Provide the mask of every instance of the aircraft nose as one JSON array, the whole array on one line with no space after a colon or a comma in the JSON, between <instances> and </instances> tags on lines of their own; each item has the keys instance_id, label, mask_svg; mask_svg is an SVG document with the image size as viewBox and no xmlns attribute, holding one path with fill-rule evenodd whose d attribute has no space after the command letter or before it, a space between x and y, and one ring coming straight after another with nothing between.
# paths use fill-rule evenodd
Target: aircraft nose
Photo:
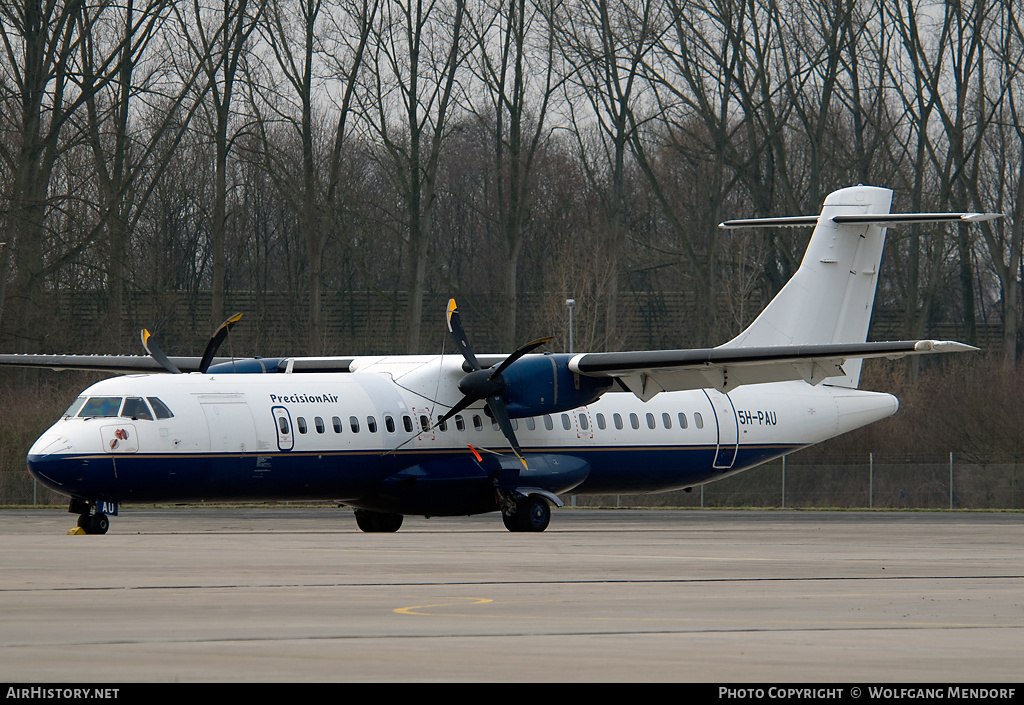
<instances>
[{"instance_id":1,"label":"aircraft nose","mask_svg":"<svg viewBox=\"0 0 1024 705\"><path fill-rule=\"evenodd\" d=\"M33 444L28 453L29 457L47 456L56 453L65 453L73 451L73 446L70 440L63 435L51 433L45 433Z\"/></svg>"},{"instance_id":2,"label":"aircraft nose","mask_svg":"<svg viewBox=\"0 0 1024 705\"><path fill-rule=\"evenodd\" d=\"M29 473L44 485L59 492L68 493L67 485L75 476L66 460L67 454L72 453L75 447L68 436L50 431L41 436L31 447L26 458Z\"/></svg>"}]
</instances>

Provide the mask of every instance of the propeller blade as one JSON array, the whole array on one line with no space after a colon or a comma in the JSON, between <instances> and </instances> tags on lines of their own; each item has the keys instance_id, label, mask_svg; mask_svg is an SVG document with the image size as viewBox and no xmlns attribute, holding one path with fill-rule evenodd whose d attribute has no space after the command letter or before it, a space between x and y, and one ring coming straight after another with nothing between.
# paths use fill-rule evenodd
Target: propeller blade
<instances>
[{"instance_id":1,"label":"propeller blade","mask_svg":"<svg viewBox=\"0 0 1024 705\"><path fill-rule=\"evenodd\" d=\"M474 371L480 370L481 367L471 347L468 342L454 298L451 298L448 305L447 312L447 326L458 349Z\"/></svg>"},{"instance_id":2,"label":"propeller blade","mask_svg":"<svg viewBox=\"0 0 1024 705\"><path fill-rule=\"evenodd\" d=\"M486 399L492 415L516 456L524 468L528 467L515 434L504 397L505 381L502 374L509 366L538 347L549 342L553 337L539 339L522 346L506 358L495 368L486 370L482 369L469 343L462 324L455 300L451 298L447 308L447 321L448 329L456 345L472 369L459 383L459 388L464 396L454 407L439 420L441 424L476 401ZM518 471L504 471L498 483L505 486L514 486L518 481L519 475Z\"/></svg>"},{"instance_id":3,"label":"propeller blade","mask_svg":"<svg viewBox=\"0 0 1024 705\"><path fill-rule=\"evenodd\" d=\"M210 340L201 359L198 372L205 373L209 367L219 347L223 342L231 328L241 319L243 313L237 313L226 320L220 325Z\"/></svg>"},{"instance_id":4,"label":"propeller blade","mask_svg":"<svg viewBox=\"0 0 1024 705\"><path fill-rule=\"evenodd\" d=\"M514 432L504 399L500 396L492 396L487 400L491 413L517 456L521 456L521 449Z\"/></svg>"},{"instance_id":5,"label":"propeller blade","mask_svg":"<svg viewBox=\"0 0 1024 705\"><path fill-rule=\"evenodd\" d=\"M461 412L477 399L468 396L464 396L453 408L439 419L438 424L446 422L453 416Z\"/></svg>"},{"instance_id":6,"label":"propeller blade","mask_svg":"<svg viewBox=\"0 0 1024 705\"><path fill-rule=\"evenodd\" d=\"M504 370L516 361L533 350L551 341L553 336L544 338L533 341L521 347L504 360L499 365L490 376L490 379L494 379L499 376Z\"/></svg>"},{"instance_id":7,"label":"propeller blade","mask_svg":"<svg viewBox=\"0 0 1024 705\"><path fill-rule=\"evenodd\" d=\"M147 329L141 330L141 341L148 354L162 366L167 371L173 374L181 374L181 370L176 367L162 351Z\"/></svg>"},{"instance_id":8,"label":"propeller blade","mask_svg":"<svg viewBox=\"0 0 1024 705\"><path fill-rule=\"evenodd\" d=\"M499 396L488 397L488 404L492 414L503 434L508 441L513 451L524 467L528 467L522 456L522 450L517 440L503 397ZM501 484L515 485L518 481L519 473L515 471L514 476L509 475L500 478Z\"/></svg>"}]
</instances>

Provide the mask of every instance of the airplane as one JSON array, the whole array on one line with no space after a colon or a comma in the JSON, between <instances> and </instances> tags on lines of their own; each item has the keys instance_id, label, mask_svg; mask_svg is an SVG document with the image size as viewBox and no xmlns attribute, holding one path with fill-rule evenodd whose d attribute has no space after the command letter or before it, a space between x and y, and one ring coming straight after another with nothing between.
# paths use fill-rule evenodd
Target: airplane
<instances>
[{"instance_id":1,"label":"airplane","mask_svg":"<svg viewBox=\"0 0 1024 705\"><path fill-rule=\"evenodd\" d=\"M971 345L941 340L866 342L886 229L910 223L973 223L1001 216L988 213L890 213L892 190L859 185L830 193L818 215L726 221L721 227L814 227L799 270L744 331L721 346L704 349L583 353L535 352L551 339L534 340L510 354L475 354L452 299L445 320L459 354L229 359L215 357L217 348L239 316L224 322L200 358L168 358L146 330L141 337L149 356L0 355L0 365L126 372L89 386L27 452L28 470L40 483L70 497L69 512L79 515L80 533L103 534L122 503L217 501L330 500L351 507L363 532L396 532L406 516L455 516L499 512L509 532L543 532L564 495L643 493L695 488L890 416L899 408L894 395L858 389L862 360L975 350Z\"/></svg>"}]
</instances>

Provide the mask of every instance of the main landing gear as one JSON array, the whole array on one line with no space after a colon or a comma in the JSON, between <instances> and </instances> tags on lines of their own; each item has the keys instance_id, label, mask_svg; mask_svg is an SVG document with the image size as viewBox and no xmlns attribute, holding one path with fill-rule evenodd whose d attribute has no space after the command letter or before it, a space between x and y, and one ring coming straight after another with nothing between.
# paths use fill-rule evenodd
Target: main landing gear
<instances>
[{"instance_id":1,"label":"main landing gear","mask_svg":"<svg viewBox=\"0 0 1024 705\"><path fill-rule=\"evenodd\" d=\"M404 519L403 515L390 513L359 509L355 509L354 512L358 527L364 532L371 533L393 533L398 531L402 524Z\"/></svg>"},{"instance_id":2,"label":"main landing gear","mask_svg":"<svg viewBox=\"0 0 1024 705\"><path fill-rule=\"evenodd\" d=\"M542 532L548 527L551 516L551 504L548 499L538 493L526 496L502 492L502 518L505 528L511 532ZM363 509L355 509L354 513L357 525L361 531L368 533L393 533L398 531L402 525L404 517L400 514Z\"/></svg>"},{"instance_id":3,"label":"main landing gear","mask_svg":"<svg viewBox=\"0 0 1024 705\"><path fill-rule=\"evenodd\" d=\"M551 514L550 505L546 499L538 495L532 495L520 498L502 510L502 517L505 527L511 532L543 532L549 525Z\"/></svg>"}]
</instances>

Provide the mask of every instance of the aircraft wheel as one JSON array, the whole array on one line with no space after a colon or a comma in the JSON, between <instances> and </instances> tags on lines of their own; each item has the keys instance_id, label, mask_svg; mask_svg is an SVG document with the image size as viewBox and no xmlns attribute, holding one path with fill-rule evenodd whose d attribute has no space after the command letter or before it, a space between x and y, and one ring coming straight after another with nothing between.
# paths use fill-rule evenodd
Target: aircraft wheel
<instances>
[{"instance_id":1,"label":"aircraft wheel","mask_svg":"<svg viewBox=\"0 0 1024 705\"><path fill-rule=\"evenodd\" d=\"M534 495L523 499L518 502L517 510L514 516L518 524L520 531L533 532L542 532L549 526L551 511L547 500L542 497Z\"/></svg>"},{"instance_id":2,"label":"aircraft wheel","mask_svg":"<svg viewBox=\"0 0 1024 705\"><path fill-rule=\"evenodd\" d=\"M511 532L518 532L522 530L519 525L519 516L518 512L510 514L502 512L502 519L506 529Z\"/></svg>"},{"instance_id":3,"label":"aircraft wheel","mask_svg":"<svg viewBox=\"0 0 1024 705\"><path fill-rule=\"evenodd\" d=\"M403 522L404 516L400 514L396 514L366 510L356 509L354 513L358 527L364 532L371 533L393 533L398 531Z\"/></svg>"},{"instance_id":4,"label":"aircraft wheel","mask_svg":"<svg viewBox=\"0 0 1024 705\"><path fill-rule=\"evenodd\" d=\"M373 513L360 509L356 509L354 513L357 525L360 530L364 532L374 532L375 530L372 515Z\"/></svg>"},{"instance_id":5,"label":"aircraft wheel","mask_svg":"<svg viewBox=\"0 0 1024 705\"><path fill-rule=\"evenodd\" d=\"M398 531L402 525L404 518L402 514L378 513L375 522L377 527L377 531L382 532L394 533Z\"/></svg>"},{"instance_id":6,"label":"aircraft wheel","mask_svg":"<svg viewBox=\"0 0 1024 705\"><path fill-rule=\"evenodd\" d=\"M87 518L84 526L82 526L80 517L80 524L87 534L105 534L109 527L109 519L105 514L97 513Z\"/></svg>"}]
</instances>

